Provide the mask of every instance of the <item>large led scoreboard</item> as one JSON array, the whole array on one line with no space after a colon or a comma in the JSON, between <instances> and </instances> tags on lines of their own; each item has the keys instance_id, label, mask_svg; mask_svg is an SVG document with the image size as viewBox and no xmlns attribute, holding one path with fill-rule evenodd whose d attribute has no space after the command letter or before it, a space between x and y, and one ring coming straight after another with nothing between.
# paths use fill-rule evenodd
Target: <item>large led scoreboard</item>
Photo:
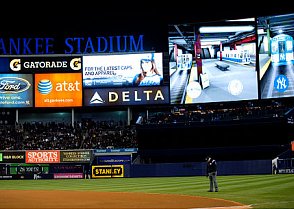
<instances>
[{"instance_id":1,"label":"large led scoreboard","mask_svg":"<svg viewBox=\"0 0 294 209\"><path fill-rule=\"evenodd\" d=\"M12 55L0 55L0 108L88 107L130 106L147 105L189 105L205 103L232 102L278 98L293 97L293 66L294 61L293 48L293 23L294 13L259 17L253 17L238 19L228 19L212 21L169 24L167 37L169 52L148 51L131 52L72 54ZM131 43L143 44L143 35L135 42L133 37ZM1 40L3 49L5 40ZM129 49L133 51L133 44ZM183 38L183 34L189 34Z\"/></svg>"},{"instance_id":2,"label":"large led scoreboard","mask_svg":"<svg viewBox=\"0 0 294 209\"><path fill-rule=\"evenodd\" d=\"M158 104L169 104L169 89L168 82L163 80L163 58L162 53L149 52L147 53L89 55L82 56L66 55L11 56L6 56L0 57L0 107L5 108L19 108L34 107L38 108L49 107L54 107L113 106L151 105Z\"/></svg>"}]
</instances>

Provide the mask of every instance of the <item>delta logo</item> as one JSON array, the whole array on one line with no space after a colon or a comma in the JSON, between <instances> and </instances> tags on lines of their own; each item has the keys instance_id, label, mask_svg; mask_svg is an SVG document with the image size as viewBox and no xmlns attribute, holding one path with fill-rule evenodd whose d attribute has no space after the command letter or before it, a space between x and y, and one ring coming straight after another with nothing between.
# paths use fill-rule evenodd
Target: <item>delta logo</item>
<instances>
[{"instance_id":1,"label":"delta logo","mask_svg":"<svg viewBox=\"0 0 294 209\"><path fill-rule=\"evenodd\" d=\"M148 104L164 104L168 103L169 99L168 90L168 86L150 86L146 87L142 87L136 88L137 87L129 88L114 88L92 89L84 89L83 92L84 104L90 106L95 106L118 105L134 105L139 104L137 105Z\"/></svg>"}]
</instances>

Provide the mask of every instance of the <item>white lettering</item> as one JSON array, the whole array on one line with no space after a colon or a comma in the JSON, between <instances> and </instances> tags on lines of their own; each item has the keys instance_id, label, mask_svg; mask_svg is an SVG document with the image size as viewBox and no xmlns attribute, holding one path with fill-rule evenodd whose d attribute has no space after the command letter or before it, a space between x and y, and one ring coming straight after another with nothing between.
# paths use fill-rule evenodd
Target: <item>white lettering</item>
<instances>
[{"instance_id":1,"label":"white lettering","mask_svg":"<svg viewBox=\"0 0 294 209\"><path fill-rule=\"evenodd\" d=\"M40 61L42 62L37 61L35 62L24 62L24 67L27 68L33 69L38 68L67 68L67 61Z\"/></svg>"}]
</instances>

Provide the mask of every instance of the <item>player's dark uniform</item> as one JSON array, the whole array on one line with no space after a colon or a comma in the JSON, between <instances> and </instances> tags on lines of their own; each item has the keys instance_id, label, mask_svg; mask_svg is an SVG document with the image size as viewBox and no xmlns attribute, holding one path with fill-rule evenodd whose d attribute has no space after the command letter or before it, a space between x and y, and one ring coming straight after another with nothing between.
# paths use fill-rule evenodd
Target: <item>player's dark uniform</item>
<instances>
[{"instance_id":1,"label":"player's dark uniform","mask_svg":"<svg viewBox=\"0 0 294 209\"><path fill-rule=\"evenodd\" d=\"M218 186L216 178L217 174L217 164L215 160L210 157L208 157L207 160L207 176L209 177L210 187L209 192L214 192L212 191L218 192Z\"/></svg>"}]
</instances>

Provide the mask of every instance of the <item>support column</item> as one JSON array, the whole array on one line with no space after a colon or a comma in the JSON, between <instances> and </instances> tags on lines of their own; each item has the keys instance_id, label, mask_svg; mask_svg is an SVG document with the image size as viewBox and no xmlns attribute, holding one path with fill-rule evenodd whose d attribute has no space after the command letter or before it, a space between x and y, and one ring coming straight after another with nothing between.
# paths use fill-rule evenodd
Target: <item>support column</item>
<instances>
[{"instance_id":1,"label":"support column","mask_svg":"<svg viewBox=\"0 0 294 209\"><path fill-rule=\"evenodd\" d=\"M74 113L74 108L72 108L72 112L71 121L72 127L74 127L74 116L75 118Z\"/></svg>"},{"instance_id":2,"label":"support column","mask_svg":"<svg viewBox=\"0 0 294 209\"><path fill-rule=\"evenodd\" d=\"M15 124L18 124L19 122L19 114L18 109L16 109L16 113Z\"/></svg>"},{"instance_id":3,"label":"support column","mask_svg":"<svg viewBox=\"0 0 294 209\"><path fill-rule=\"evenodd\" d=\"M128 118L127 119L127 125L131 125L132 115L132 113L130 107L128 107L127 112L128 110L127 114Z\"/></svg>"}]
</instances>

